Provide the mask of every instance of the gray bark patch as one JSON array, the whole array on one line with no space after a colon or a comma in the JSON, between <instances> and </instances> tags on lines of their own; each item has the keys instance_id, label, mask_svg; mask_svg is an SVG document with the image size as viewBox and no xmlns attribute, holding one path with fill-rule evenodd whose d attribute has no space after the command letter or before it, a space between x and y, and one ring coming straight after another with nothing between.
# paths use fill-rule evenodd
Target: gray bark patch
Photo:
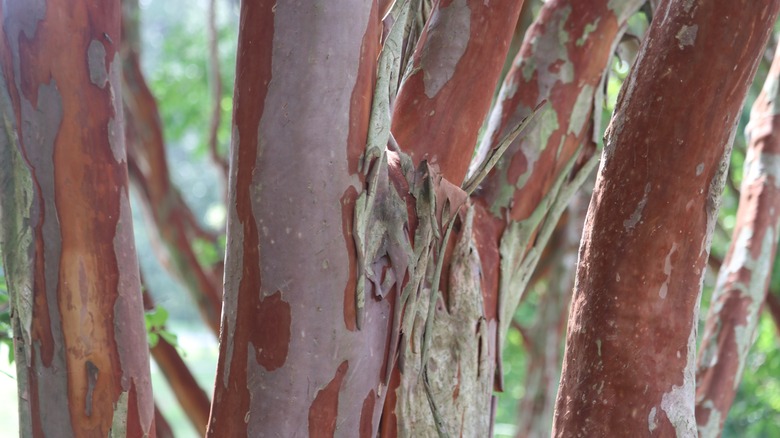
<instances>
[{"instance_id":1,"label":"gray bark patch","mask_svg":"<svg viewBox=\"0 0 780 438\"><path fill-rule=\"evenodd\" d=\"M115 160L119 163L126 160L126 152L124 132L124 126L123 107L121 103L121 62L120 57L115 55L110 65L109 76L109 90L111 97L111 104L114 111L114 117L109 120L108 127L108 139L111 150Z\"/></svg>"},{"instance_id":2,"label":"gray bark patch","mask_svg":"<svg viewBox=\"0 0 780 438\"><path fill-rule=\"evenodd\" d=\"M94 84L103 89L108 81L108 72L106 68L106 51L102 42L93 39L90 43L87 50L87 58L90 80Z\"/></svg>"},{"instance_id":3,"label":"gray bark patch","mask_svg":"<svg viewBox=\"0 0 780 438\"><path fill-rule=\"evenodd\" d=\"M428 37L421 61L425 93L428 98L433 98L453 76L458 62L464 54L468 45L470 34L470 13L466 0L455 0L448 6L440 9L431 18L431 22L428 29Z\"/></svg>"}]
</instances>

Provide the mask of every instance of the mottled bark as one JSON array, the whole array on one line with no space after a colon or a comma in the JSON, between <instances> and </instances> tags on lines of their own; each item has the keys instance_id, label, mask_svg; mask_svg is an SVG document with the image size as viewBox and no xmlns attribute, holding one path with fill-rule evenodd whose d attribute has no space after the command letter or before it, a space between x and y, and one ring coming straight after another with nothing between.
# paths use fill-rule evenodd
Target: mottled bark
<instances>
[{"instance_id":1,"label":"mottled bark","mask_svg":"<svg viewBox=\"0 0 780 438\"><path fill-rule=\"evenodd\" d=\"M438 168L444 178L455 184L461 184L466 174L482 123L489 109L493 95L524 0L495 0L491 2L480 0L451 0L436 2L418 43L411 64L411 70L399 90L392 117L392 131L401 149L410 155L415 164L425 160Z\"/></svg>"},{"instance_id":2,"label":"mottled bark","mask_svg":"<svg viewBox=\"0 0 780 438\"><path fill-rule=\"evenodd\" d=\"M526 288L548 238L570 198L594 163L588 158L593 154L591 119L600 84L612 55L621 28L641 4L640 0L609 1L605 0L572 1L554 0L544 4L536 20L529 30L512 67L505 78L490 116L486 130L470 170L471 175L494 153L501 140L543 100L549 101L549 107L522 137L513 142L475 194L478 210L475 228L480 231L477 240L481 259L487 312L500 320L498 347L500 351L513 314ZM586 164L574 166L581 152L579 159ZM574 172L579 176L569 181Z\"/></svg>"},{"instance_id":3,"label":"mottled bark","mask_svg":"<svg viewBox=\"0 0 780 438\"><path fill-rule=\"evenodd\" d=\"M780 6L778 1L761 2L720 0L705 2L692 0L663 2L646 35L637 60L623 87L606 139L606 145L582 241L563 370L553 432L554 436L606 436L617 430L630 430L634 436L693 436L697 433L694 415L694 388L696 325L700 292L736 125L746 93Z\"/></svg>"},{"instance_id":4,"label":"mottled bark","mask_svg":"<svg viewBox=\"0 0 780 438\"><path fill-rule=\"evenodd\" d=\"M149 373L149 360L127 187L128 181L123 130L118 49L121 14L119 1L93 2L76 0L24 1L4 1L0 7L2 30L0 38L0 107L4 127L0 140L2 239L4 262L11 295L19 392L20 432L22 436L155 436L154 411Z\"/></svg>"},{"instance_id":5,"label":"mottled bark","mask_svg":"<svg viewBox=\"0 0 780 438\"><path fill-rule=\"evenodd\" d=\"M357 167L365 145L380 33L380 21L376 3L359 1L313 5L259 0L242 2L241 8L229 188L226 273L219 360L208 436L329 436L339 434L370 436L376 431L384 396L380 378L385 358L391 301L367 299L365 324L359 332L355 326L355 251L351 233L355 196L363 189Z\"/></svg>"},{"instance_id":6,"label":"mottled bark","mask_svg":"<svg viewBox=\"0 0 780 438\"><path fill-rule=\"evenodd\" d=\"M397 3L391 13L382 58L376 64L380 32L378 12L358 3L338 10L297 8L289 4L245 3L242 7L231 173L226 289L220 361L209 433L216 436L234 433L290 433L375 435L381 424L383 434L422 435L439 432L483 436L490 431L489 410L495 362L495 317L492 330L485 319L479 285L479 259L472 242L472 215L465 192L441 176L437 166L393 148L387 150L390 122L420 108L394 97L403 73L404 48L413 44L426 2ZM468 102L469 95L489 103L506 49L483 35L511 34L517 17L500 17L475 2L473 14L457 1L433 13L438 24L447 28L474 19L473 32L457 36L465 51L450 54L443 28L425 34L432 46L422 52L436 61L436 96L448 96L451 102ZM476 91L456 84L448 76L480 60L494 78ZM450 147L452 155L465 160L458 182L462 180L480 121L476 121L472 139ZM335 44L299 37L291 28L327 29ZM435 148L447 141L407 138L398 131L400 144ZM443 124L455 108L443 106L425 117ZM405 84L426 80L412 68ZM454 76L460 81L474 75L467 68ZM486 14L500 29L490 28L480 17Z\"/></svg>"},{"instance_id":7,"label":"mottled bark","mask_svg":"<svg viewBox=\"0 0 780 438\"><path fill-rule=\"evenodd\" d=\"M506 135L543 100L548 100L552 106L525 136L515 140L482 185L482 195L494 215L502 217L507 214L515 221L525 220L531 215L583 141L591 137L590 121L599 85L611 59L620 29L644 1L638 0L609 1L605 0L574 1L570 0L555 0L546 2L528 33L511 69L506 76L472 167L472 173Z\"/></svg>"},{"instance_id":8,"label":"mottled bark","mask_svg":"<svg viewBox=\"0 0 780 438\"><path fill-rule=\"evenodd\" d=\"M776 52L775 58L761 93L753 106L746 132L748 143L735 228L729 249L721 267L708 314L698 360L696 398L696 416L700 437L706 438L719 436L739 385L749 350L753 343L762 305L768 289L775 255L780 224L780 119L778 85L780 78L780 52Z\"/></svg>"}]
</instances>

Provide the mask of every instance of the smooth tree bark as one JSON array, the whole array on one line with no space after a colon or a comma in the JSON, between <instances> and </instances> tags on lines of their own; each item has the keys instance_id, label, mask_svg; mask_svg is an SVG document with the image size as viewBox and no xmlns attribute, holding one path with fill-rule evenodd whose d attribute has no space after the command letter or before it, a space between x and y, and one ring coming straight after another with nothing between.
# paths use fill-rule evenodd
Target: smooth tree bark
<instances>
[{"instance_id":1,"label":"smooth tree bark","mask_svg":"<svg viewBox=\"0 0 780 438\"><path fill-rule=\"evenodd\" d=\"M119 46L121 13L118 1L51 0L47 1L5 1L0 7L0 108L4 128L0 140L0 203L4 264L12 300L12 316L19 391L20 432L21 436L155 436L154 409L149 372L149 360L129 200L121 98Z\"/></svg>"},{"instance_id":2,"label":"smooth tree bark","mask_svg":"<svg viewBox=\"0 0 780 438\"><path fill-rule=\"evenodd\" d=\"M630 74L624 84L605 142L605 148L584 231L569 324L566 350L553 430L554 436L606 436L620 430L639 436L695 436L697 431L694 413L696 327L700 292L730 154L730 147L744 98L777 15L780 2L710 1L664 1L655 15Z\"/></svg>"},{"instance_id":3,"label":"smooth tree bark","mask_svg":"<svg viewBox=\"0 0 780 438\"><path fill-rule=\"evenodd\" d=\"M424 160L415 162L404 150L413 140L390 139L391 114L397 114L402 98L391 105L405 71L403 61L427 9L423 2L397 2L389 14L393 23L384 40L384 51L377 65L382 29L376 5L361 3L338 8L301 8L289 3L246 2L242 5L231 164L226 286L220 358L209 432L213 436L261 433L329 435L336 433L374 435L380 429L413 436L447 431L472 436L489 434L494 361L488 360L490 343L483 315L470 231L451 241L451 257L466 268L455 278L442 273L451 227L468 195ZM472 12L461 3L435 3L430 20L450 30L465 20L485 31L510 36L517 17L499 17L478 4ZM459 74L449 77L446 70L456 67L462 55L468 64L494 41L475 30L478 45L448 54L446 37L426 28L427 41L439 41L425 53L445 62L435 89L426 89L429 94L452 93ZM448 318L430 316L440 310L439 286L443 281L458 284L448 300ZM489 67L496 77L507 53L490 48ZM328 39L303 37L293 30L302 26L328 33ZM462 230L470 230L471 218L464 207L460 221ZM479 92L491 96L496 84L484 80ZM488 28L483 16L489 12L501 28ZM413 56L408 84L416 70ZM466 156L474 145L463 142Z\"/></svg>"},{"instance_id":4,"label":"smooth tree bark","mask_svg":"<svg viewBox=\"0 0 780 438\"><path fill-rule=\"evenodd\" d=\"M748 143L735 228L729 249L723 261L711 301L698 358L696 398L696 416L700 438L719 437L740 382L749 350L754 341L761 308L767 293L776 252L780 218L780 119L778 86L780 82L780 52L776 52L775 57L761 93L753 106L746 132Z\"/></svg>"},{"instance_id":5,"label":"smooth tree bark","mask_svg":"<svg viewBox=\"0 0 780 438\"><path fill-rule=\"evenodd\" d=\"M379 386L391 312L390 301L368 300L365 325L358 331L355 326L355 309L344 304L348 296L355 296L354 244L350 234L355 195L362 188L357 165L365 144L381 27L376 3L359 1L314 5L259 0L241 2L229 187L225 290L220 340L220 354L207 436L331 436L336 432L368 436L375 433L384 394Z\"/></svg>"}]
</instances>

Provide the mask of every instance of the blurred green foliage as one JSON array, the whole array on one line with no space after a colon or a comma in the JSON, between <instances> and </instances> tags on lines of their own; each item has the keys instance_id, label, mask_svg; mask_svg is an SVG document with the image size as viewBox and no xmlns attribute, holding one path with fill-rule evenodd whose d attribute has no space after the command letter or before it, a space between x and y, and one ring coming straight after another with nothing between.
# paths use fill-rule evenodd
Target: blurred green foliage
<instances>
[{"instance_id":1,"label":"blurred green foliage","mask_svg":"<svg viewBox=\"0 0 780 438\"><path fill-rule=\"evenodd\" d=\"M176 1L141 0L142 67L150 87L157 100L166 143L166 152L171 179L197 218L206 228L219 233L224 233L226 210L224 204L226 189L220 181L219 171L209 156L208 131L214 104L209 86L209 72L206 28L207 2L203 0L188 2ZM174 319L182 323L199 325L200 318L185 288L162 267L153 250L152 240L157 238L146 226L137 197L133 197L134 220L139 257L142 270L156 302L166 308ZM219 103L222 114L218 134L218 151L226 158L229 147L238 20L237 9L233 2L217 1L217 15L219 66L222 77L222 95ZM208 268L222 259L224 252L224 234L221 234L218 248L203 241L195 241L194 248L198 261Z\"/></svg>"},{"instance_id":2,"label":"blurred green foliage","mask_svg":"<svg viewBox=\"0 0 780 438\"><path fill-rule=\"evenodd\" d=\"M166 325L169 315L165 308L158 306L153 309L145 312L145 324L148 337L148 342L150 347L154 347L158 344L160 337L173 346L177 346L178 344L177 336L166 329Z\"/></svg>"}]
</instances>

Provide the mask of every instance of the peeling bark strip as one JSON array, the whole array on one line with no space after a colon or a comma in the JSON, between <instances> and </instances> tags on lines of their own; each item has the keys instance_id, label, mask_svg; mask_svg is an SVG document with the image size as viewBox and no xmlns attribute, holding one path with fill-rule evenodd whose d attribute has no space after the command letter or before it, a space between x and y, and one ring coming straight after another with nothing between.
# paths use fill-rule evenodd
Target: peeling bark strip
<instances>
[{"instance_id":1,"label":"peeling bark strip","mask_svg":"<svg viewBox=\"0 0 780 438\"><path fill-rule=\"evenodd\" d=\"M563 370L553 432L555 436L606 436L617 430L629 430L650 436L695 436L694 387L696 324L700 291L735 127L744 98L780 7L779 1L758 2L717 0L705 2L690 0L665 2L652 23L631 74L625 82L606 139L606 145L583 236ZM680 48L676 30L696 26L696 37ZM639 219L632 227L625 224L644 201Z\"/></svg>"},{"instance_id":2,"label":"peeling bark strip","mask_svg":"<svg viewBox=\"0 0 780 438\"><path fill-rule=\"evenodd\" d=\"M0 37L0 108L3 124L0 139L0 201L3 256L10 287L19 388L20 428L22 436L154 436L155 432L147 346L127 187L117 43L120 39L120 2L63 1L9 1L0 6L3 33Z\"/></svg>"},{"instance_id":3,"label":"peeling bark strip","mask_svg":"<svg viewBox=\"0 0 780 438\"><path fill-rule=\"evenodd\" d=\"M472 167L472 173L514 126L530 114L540 101L548 100L552 108L532 129L530 133L515 141L483 184L481 194L495 216L503 218L508 213L513 221L525 220L532 214L569 160L590 134L589 128L597 89L612 56L619 30L644 1L640 0L553 0L545 3L529 31L515 60L503 83Z\"/></svg>"},{"instance_id":4,"label":"peeling bark strip","mask_svg":"<svg viewBox=\"0 0 780 438\"><path fill-rule=\"evenodd\" d=\"M560 378L563 352L561 347L565 338L568 310L573 287L577 252L590 196L590 190L585 190L587 182L574 198L567 209L566 214L559 222L554 235L547 247L548 259L547 287L540 295L538 307L539 311L533 325L522 331L523 341L527 356L527 363L524 395L518 404L516 438L541 438L549 435L552 424L555 404ZM540 262L535 275L542 271L544 261Z\"/></svg>"},{"instance_id":5,"label":"peeling bark strip","mask_svg":"<svg viewBox=\"0 0 780 438\"><path fill-rule=\"evenodd\" d=\"M345 289L354 277L356 259L350 255L353 210L341 206L363 189L357 166L365 145L380 33L377 6L371 2L300 4L294 2L254 0L242 2L240 23L230 176L226 272L219 361L208 435L215 437L240 436L297 436L312 431L348 435L357 433L366 421L360 409L369 393L382 394L374 405L372 434L377 432L379 415L386 393L380 391L391 310L390 302L368 299L365 303L365 318L361 330L351 330L345 323Z\"/></svg>"},{"instance_id":6,"label":"peeling bark strip","mask_svg":"<svg viewBox=\"0 0 780 438\"><path fill-rule=\"evenodd\" d=\"M444 178L455 184L460 184L465 177L483 120L488 112L492 98L524 0L495 0L488 2L481 0L445 0L436 3L415 51L411 71L399 91L392 118L392 131L402 150L410 155L416 164L426 159L433 165L438 167Z\"/></svg>"},{"instance_id":7,"label":"peeling bark strip","mask_svg":"<svg viewBox=\"0 0 780 438\"><path fill-rule=\"evenodd\" d=\"M761 307L768 288L775 255L780 224L780 113L778 84L780 80L780 50L775 57L761 94L753 106L747 130L749 141L736 223L731 244L721 268L708 315L698 361L696 401L696 417L700 437L707 438L719 436L740 382L748 352L754 340Z\"/></svg>"},{"instance_id":8,"label":"peeling bark strip","mask_svg":"<svg viewBox=\"0 0 780 438\"><path fill-rule=\"evenodd\" d=\"M492 233L481 233L478 240L483 263L484 288L493 298L486 298L487 313L500 320L497 350L499 355L513 314L527 286L546 241L537 237L550 233L569 198L580 185L565 181L589 138L596 91L611 58L620 29L644 1L638 0L555 0L545 2L504 80L488 122L484 136L470 170L471 175L491 156L504 138L545 99L550 109L540 114L527 133L513 142L475 194L481 208L489 210L477 215L477 229L493 229ZM577 178L580 182L589 171L587 167L578 170Z\"/></svg>"}]
</instances>

